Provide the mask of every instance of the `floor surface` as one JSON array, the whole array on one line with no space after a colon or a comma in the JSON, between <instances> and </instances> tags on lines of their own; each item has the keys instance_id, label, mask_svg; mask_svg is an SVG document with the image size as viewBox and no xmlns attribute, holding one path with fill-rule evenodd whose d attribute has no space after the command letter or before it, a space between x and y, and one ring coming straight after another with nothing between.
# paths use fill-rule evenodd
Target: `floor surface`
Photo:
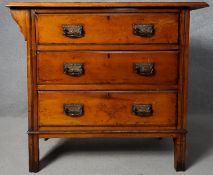
<instances>
[{"instance_id":1,"label":"floor surface","mask_svg":"<svg viewBox=\"0 0 213 175\"><path fill-rule=\"evenodd\" d=\"M51 139L47 141L41 140L40 143L40 149L41 169L38 175L177 175L213 175L213 117L209 115L190 115L188 143L187 171L178 173L175 172L173 166L173 145L171 140L167 139L157 140L159 139L84 139ZM0 117L0 175L28 175L28 161L27 138L26 129L27 131L27 119L26 114L21 117Z\"/></svg>"}]
</instances>

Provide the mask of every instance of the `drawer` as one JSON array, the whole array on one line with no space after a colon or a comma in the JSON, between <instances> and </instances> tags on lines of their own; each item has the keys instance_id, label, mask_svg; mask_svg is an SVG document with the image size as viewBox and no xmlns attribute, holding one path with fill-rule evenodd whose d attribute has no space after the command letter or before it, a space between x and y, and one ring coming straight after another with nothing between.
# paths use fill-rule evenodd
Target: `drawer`
<instances>
[{"instance_id":1,"label":"drawer","mask_svg":"<svg viewBox=\"0 0 213 175\"><path fill-rule=\"evenodd\" d=\"M178 13L127 13L115 14L111 13L91 14L83 13L85 14L74 14L37 14L36 21L36 37L37 43L46 44L66 43L73 44L132 44L161 43L168 44L173 43L178 44L178 21L179 17Z\"/></svg>"},{"instance_id":2,"label":"drawer","mask_svg":"<svg viewBox=\"0 0 213 175\"><path fill-rule=\"evenodd\" d=\"M37 57L38 74L38 78L37 80L38 84L163 84L161 83L170 84L176 84L178 77L178 52L169 51L167 52L113 52L109 53L101 52L40 52Z\"/></svg>"},{"instance_id":3,"label":"drawer","mask_svg":"<svg viewBox=\"0 0 213 175\"><path fill-rule=\"evenodd\" d=\"M176 120L176 102L177 94L174 92L97 92L81 91L77 92L65 91L38 91L38 105L39 125L42 126L108 126L131 125L138 126L142 125L147 126L175 126Z\"/></svg>"}]
</instances>

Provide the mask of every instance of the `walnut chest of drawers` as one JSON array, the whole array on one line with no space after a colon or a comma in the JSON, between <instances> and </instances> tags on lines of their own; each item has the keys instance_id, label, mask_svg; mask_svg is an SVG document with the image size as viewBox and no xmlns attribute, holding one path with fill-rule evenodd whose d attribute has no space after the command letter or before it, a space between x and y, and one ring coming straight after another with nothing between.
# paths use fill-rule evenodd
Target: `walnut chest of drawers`
<instances>
[{"instance_id":1,"label":"walnut chest of drawers","mask_svg":"<svg viewBox=\"0 0 213 175\"><path fill-rule=\"evenodd\" d=\"M175 169L180 171L185 169L186 129L187 87L188 64L189 27L190 10L205 7L209 4L199 2L177 3L123 3L59 3L11 3L7 5L11 10L12 16L18 24L27 42L27 55L29 126L29 172L37 172L39 168L39 138L172 138L174 142L174 155Z\"/></svg>"}]
</instances>

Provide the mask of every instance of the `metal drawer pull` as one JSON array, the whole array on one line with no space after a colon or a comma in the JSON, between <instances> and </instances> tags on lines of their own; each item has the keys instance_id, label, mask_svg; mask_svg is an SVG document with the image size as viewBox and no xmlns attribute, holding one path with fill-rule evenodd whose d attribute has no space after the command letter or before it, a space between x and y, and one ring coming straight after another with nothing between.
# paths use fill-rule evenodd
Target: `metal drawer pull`
<instances>
[{"instance_id":1,"label":"metal drawer pull","mask_svg":"<svg viewBox=\"0 0 213 175\"><path fill-rule=\"evenodd\" d=\"M82 116L84 112L84 106L81 104L64 104L64 113L69 116L75 117Z\"/></svg>"},{"instance_id":2,"label":"metal drawer pull","mask_svg":"<svg viewBox=\"0 0 213 175\"><path fill-rule=\"evenodd\" d=\"M134 115L141 116L151 116L153 112L152 107L152 105L150 104L133 104L132 107L132 111Z\"/></svg>"},{"instance_id":3,"label":"metal drawer pull","mask_svg":"<svg viewBox=\"0 0 213 175\"><path fill-rule=\"evenodd\" d=\"M133 24L133 34L140 36L147 37L152 37L154 34L154 25L152 24Z\"/></svg>"},{"instance_id":4,"label":"metal drawer pull","mask_svg":"<svg viewBox=\"0 0 213 175\"><path fill-rule=\"evenodd\" d=\"M154 63L135 63L134 65L133 63L133 68L135 73L142 75L149 76L154 74Z\"/></svg>"},{"instance_id":5,"label":"metal drawer pull","mask_svg":"<svg viewBox=\"0 0 213 175\"><path fill-rule=\"evenodd\" d=\"M77 38L83 37L84 36L84 32L83 25L79 24L72 24L74 25L70 24L67 24L62 26L64 35L68 37Z\"/></svg>"},{"instance_id":6,"label":"metal drawer pull","mask_svg":"<svg viewBox=\"0 0 213 175\"><path fill-rule=\"evenodd\" d=\"M69 75L72 76L79 76L83 74L84 74L84 64L80 63L65 63L64 66L64 73Z\"/></svg>"}]
</instances>

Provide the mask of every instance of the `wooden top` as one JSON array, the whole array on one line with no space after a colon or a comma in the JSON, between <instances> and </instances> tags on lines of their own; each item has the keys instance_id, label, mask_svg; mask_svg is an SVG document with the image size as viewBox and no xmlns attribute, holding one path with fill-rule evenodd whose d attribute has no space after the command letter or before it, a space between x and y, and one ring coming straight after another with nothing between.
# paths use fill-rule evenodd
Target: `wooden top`
<instances>
[{"instance_id":1,"label":"wooden top","mask_svg":"<svg viewBox=\"0 0 213 175\"><path fill-rule=\"evenodd\" d=\"M11 2L6 5L6 6L12 8L59 8L67 8L78 7L82 8L93 7L91 8L100 7L128 7L147 8L188 8L192 10L202 8L210 6L205 2Z\"/></svg>"}]
</instances>

